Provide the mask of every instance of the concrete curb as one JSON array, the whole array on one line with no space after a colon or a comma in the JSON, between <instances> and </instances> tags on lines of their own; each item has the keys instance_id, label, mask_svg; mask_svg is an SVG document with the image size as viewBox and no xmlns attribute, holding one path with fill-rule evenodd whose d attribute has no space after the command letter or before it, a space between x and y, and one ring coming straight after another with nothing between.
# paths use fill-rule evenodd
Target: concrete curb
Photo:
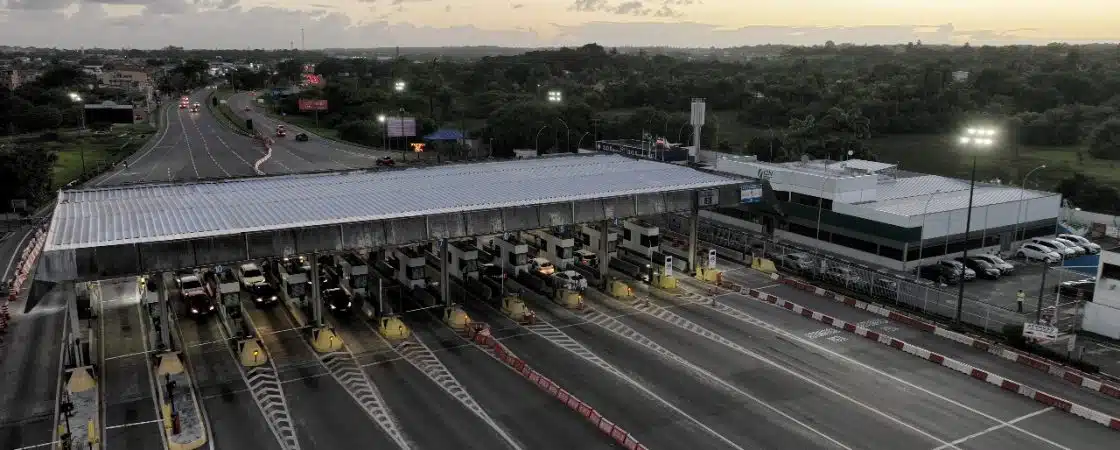
<instances>
[{"instance_id":1,"label":"concrete curb","mask_svg":"<svg viewBox=\"0 0 1120 450\"><path fill-rule=\"evenodd\" d=\"M979 369L967 364L891 337L823 314L771 294L735 285L722 288L725 290L739 293L748 297L786 310L893 348L916 357L929 361L1008 391L1016 393L1041 403L1116 430L1120 432L1120 419L1074 403L1001 376L991 372ZM778 280L780 275L771 273L771 278Z\"/></svg>"},{"instance_id":2,"label":"concrete curb","mask_svg":"<svg viewBox=\"0 0 1120 450\"><path fill-rule=\"evenodd\" d=\"M884 317L892 321L992 354L1006 360L1023 365L1062 379L1068 382L1089 390L1101 393L1110 397L1120 399L1120 387L1103 379L1053 361L993 342L950 330L933 323L883 306L862 301L827 290L794 278L778 274L770 274L771 278L784 284L851 307Z\"/></svg>"},{"instance_id":3,"label":"concrete curb","mask_svg":"<svg viewBox=\"0 0 1120 450\"><path fill-rule=\"evenodd\" d=\"M467 325L468 333L468 338L480 346L489 347L499 360L540 389L558 400L593 424L599 431L612 439L627 450L648 450L646 446L642 444L632 435L599 413L592 407L576 397L545 376L533 369L523 360L518 357L503 344L491 336L488 325L481 323L472 323ZM480 324L482 328L475 328Z\"/></svg>"}]
</instances>

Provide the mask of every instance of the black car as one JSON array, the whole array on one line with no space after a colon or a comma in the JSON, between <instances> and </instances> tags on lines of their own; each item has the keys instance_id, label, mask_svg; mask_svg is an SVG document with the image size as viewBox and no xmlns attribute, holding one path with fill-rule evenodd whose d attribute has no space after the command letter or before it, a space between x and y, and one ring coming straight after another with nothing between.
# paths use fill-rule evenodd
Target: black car
<instances>
[{"instance_id":1,"label":"black car","mask_svg":"<svg viewBox=\"0 0 1120 450\"><path fill-rule=\"evenodd\" d=\"M953 260L963 263L968 268L973 270L979 277L994 280L998 280L1002 275L1002 271L998 267L983 259L971 257L966 258L958 257Z\"/></svg>"},{"instance_id":2,"label":"black car","mask_svg":"<svg viewBox=\"0 0 1120 450\"><path fill-rule=\"evenodd\" d=\"M1088 277L1087 279L1068 281L1063 282L1055 287L1055 292L1062 297L1081 299L1091 301L1094 295L1096 280Z\"/></svg>"},{"instance_id":3,"label":"black car","mask_svg":"<svg viewBox=\"0 0 1120 450\"><path fill-rule=\"evenodd\" d=\"M959 282L960 274L960 270L955 270L949 266L944 264L934 264L932 265L922 266L917 269L918 275L922 278L944 284L953 285Z\"/></svg>"},{"instance_id":4,"label":"black car","mask_svg":"<svg viewBox=\"0 0 1120 450\"><path fill-rule=\"evenodd\" d=\"M255 305L261 306L273 304L277 303L279 300L279 291L269 283L256 283L246 287L246 290Z\"/></svg>"},{"instance_id":5,"label":"black car","mask_svg":"<svg viewBox=\"0 0 1120 450\"><path fill-rule=\"evenodd\" d=\"M353 303L349 295L342 288L328 288L321 291L324 304L333 312L340 313L349 313Z\"/></svg>"},{"instance_id":6,"label":"black car","mask_svg":"<svg viewBox=\"0 0 1120 450\"><path fill-rule=\"evenodd\" d=\"M306 142L310 139L306 133L299 133L295 135L295 140L301 142Z\"/></svg>"},{"instance_id":7,"label":"black car","mask_svg":"<svg viewBox=\"0 0 1120 450\"><path fill-rule=\"evenodd\" d=\"M184 303L190 316L197 318L202 318L208 316L216 311L216 306L210 296L203 294L191 294L193 295L188 295L183 298Z\"/></svg>"}]
</instances>

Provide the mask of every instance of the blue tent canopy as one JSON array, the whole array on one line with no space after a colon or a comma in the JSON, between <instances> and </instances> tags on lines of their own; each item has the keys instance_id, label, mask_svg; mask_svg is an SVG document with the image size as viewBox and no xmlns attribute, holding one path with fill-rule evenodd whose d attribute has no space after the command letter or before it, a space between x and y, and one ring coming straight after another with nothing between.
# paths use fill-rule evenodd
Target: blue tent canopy
<instances>
[{"instance_id":1,"label":"blue tent canopy","mask_svg":"<svg viewBox=\"0 0 1120 450\"><path fill-rule=\"evenodd\" d=\"M464 139L464 135L461 131L454 129L441 129L424 137L424 140L433 141L455 141Z\"/></svg>"}]
</instances>

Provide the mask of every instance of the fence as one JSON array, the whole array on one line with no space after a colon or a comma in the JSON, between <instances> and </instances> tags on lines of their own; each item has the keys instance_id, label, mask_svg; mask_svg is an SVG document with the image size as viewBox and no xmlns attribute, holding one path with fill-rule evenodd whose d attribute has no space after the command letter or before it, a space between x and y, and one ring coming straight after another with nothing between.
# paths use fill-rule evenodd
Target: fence
<instances>
[{"instance_id":1,"label":"fence","mask_svg":"<svg viewBox=\"0 0 1120 450\"><path fill-rule=\"evenodd\" d=\"M920 280L884 269L877 269L813 249L775 241L763 235L714 223L703 218L698 225L698 238L716 250L721 257L747 263L751 256L762 256L772 260L781 271L791 273L836 292L875 300L881 303L951 319L956 316L958 293L954 288L945 288L931 281ZM1025 322L1033 322L1036 314L1033 303L1026 305L1023 312L966 296L961 305L961 321L990 333L1001 333L1004 327L1010 325L1020 326ZM1070 301L1055 306L1058 311L1056 325L1064 331L1071 331L1077 326L1081 303L1077 301ZM687 233L687 218L674 214L666 214L658 222L663 228L679 234ZM1045 289L1043 313L1045 319L1052 317L1055 309L1054 295ZM1053 277L1045 283L1051 288L1063 277Z\"/></svg>"}]
</instances>

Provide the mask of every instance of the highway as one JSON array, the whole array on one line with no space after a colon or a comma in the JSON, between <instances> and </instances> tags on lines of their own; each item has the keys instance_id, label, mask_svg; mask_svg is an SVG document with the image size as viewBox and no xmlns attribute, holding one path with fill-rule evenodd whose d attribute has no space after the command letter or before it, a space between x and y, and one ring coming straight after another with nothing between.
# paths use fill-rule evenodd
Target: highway
<instances>
[{"instance_id":1,"label":"highway","mask_svg":"<svg viewBox=\"0 0 1120 450\"><path fill-rule=\"evenodd\" d=\"M101 357L97 374L102 404L103 443L107 448L142 449L159 448L162 444L162 437L154 376L150 370L152 350L150 336L152 325L147 315L142 309L136 281L132 280L110 280L100 282L101 302L93 306L98 313L96 342L101 346L99 353Z\"/></svg>"},{"instance_id":2,"label":"highway","mask_svg":"<svg viewBox=\"0 0 1120 450\"><path fill-rule=\"evenodd\" d=\"M292 124L285 124L289 134L285 138L275 137L275 130L277 125L284 123L260 112L259 107L253 105L254 98L247 93L239 93L230 97L227 101L234 113L243 119L252 119L256 130L272 137L275 141L271 158L276 160L271 163L287 170L302 172L306 171L341 170L374 167L377 159L384 156L399 157L400 152L387 152L345 143L324 138ZM295 142L295 135L301 132L308 134L310 138L307 142Z\"/></svg>"}]
</instances>

